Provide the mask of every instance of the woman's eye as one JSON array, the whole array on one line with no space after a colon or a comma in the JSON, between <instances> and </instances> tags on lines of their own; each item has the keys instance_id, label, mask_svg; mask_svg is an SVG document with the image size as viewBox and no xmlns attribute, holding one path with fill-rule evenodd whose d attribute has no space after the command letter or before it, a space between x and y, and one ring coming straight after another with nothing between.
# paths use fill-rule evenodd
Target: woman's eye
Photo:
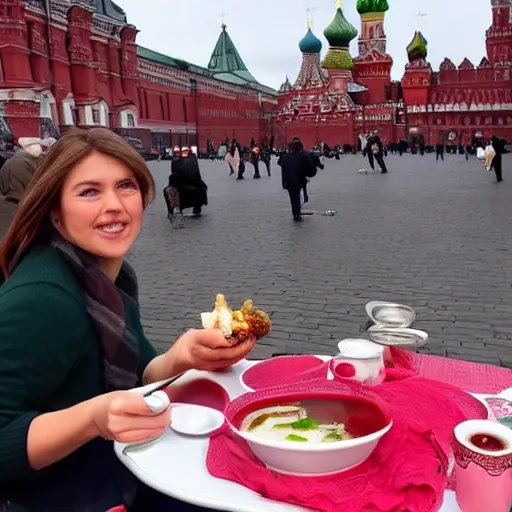
<instances>
[{"instance_id":1,"label":"woman's eye","mask_svg":"<svg viewBox=\"0 0 512 512\"><path fill-rule=\"evenodd\" d=\"M98 192L94 189L89 189L82 191L80 194L81 197L91 197L96 195L97 193Z\"/></svg>"},{"instance_id":2,"label":"woman's eye","mask_svg":"<svg viewBox=\"0 0 512 512\"><path fill-rule=\"evenodd\" d=\"M138 187L136 183L132 181L126 181L128 182L123 182L120 186L121 188L126 189L136 190Z\"/></svg>"}]
</instances>

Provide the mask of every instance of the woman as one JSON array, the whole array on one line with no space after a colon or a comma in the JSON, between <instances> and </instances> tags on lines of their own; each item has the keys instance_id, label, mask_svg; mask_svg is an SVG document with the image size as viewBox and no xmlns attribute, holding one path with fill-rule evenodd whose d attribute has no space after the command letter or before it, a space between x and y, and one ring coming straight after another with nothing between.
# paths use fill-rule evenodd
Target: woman
<instances>
[{"instance_id":1,"label":"woman","mask_svg":"<svg viewBox=\"0 0 512 512\"><path fill-rule=\"evenodd\" d=\"M56 143L35 173L24 198L0 247L0 268L7 280L0 289L0 509L12 512L104 512L121 504L131 511L136 499L143 502L142 510L157 510L141 495L141 485L114 456L112 441L137 442L162 434L171 419L171 408L156 416L149 410L142 396L124 390L165 379L192 368L214 371L227 368L246 356L253 346L254 339L236 347L217 330L191 330L182 335L165 354L158 356L144 334L141 324L135 273L123 259L140 232L144 210L154 197L154 182L143 160L131 146L106 128L69 131ZM177 504L165 507L170 510L182 510Z\"/></svg>"},{"instance_id":2,"label":"woman","mask_svg":"<svg viewBox=\"0 0 512 512\"><path fill-rule=\"evenodd\" d=\"M230 151L231 156L235 159L231 161L230 165L233 165L233 162L237 162L235 166L237 173L237 180L243 180L244 178L245 167L244 156L241 146L237 140L233 139Z\"/></svg>"}]
</instances>

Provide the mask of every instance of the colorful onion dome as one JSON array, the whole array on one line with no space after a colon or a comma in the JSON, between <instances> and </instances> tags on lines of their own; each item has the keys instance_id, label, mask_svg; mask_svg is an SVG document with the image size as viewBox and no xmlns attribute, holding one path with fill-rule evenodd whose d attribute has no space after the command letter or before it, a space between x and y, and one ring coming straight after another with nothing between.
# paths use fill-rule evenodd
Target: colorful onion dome
<instances>
[{"instance_id":1,"label":"colorful onion dome","mask_svg":"<svg viewBox=\"0 0 512 512\"><path fill-rule=\"evenodd\" d=\"M416 30L413 39L407 48L408 57L410 62L413 62L422 59L426 59L428 52L427 48L428 42L419 30Z\"/></svg>"},{"instance_id":2,"label":"colorful onion dome","mask_svg":"<svg viewBox=\"0 0 512 512\"><path fill-rule=\"evenodd\" d=\"M383 13L389 10L389 5L387 0L358 0L357 5L358 14L377 13Z\"/></svg>"},{"instance_id":3,"label":"colorful onion dome","mask_svg":"<svg viewBox=\"0 0 512 512\"><path fill-rule=\"evenodd\" d=\"M330 45L329 49L322 63L322 68L327 69L332 69L351 70L354 64L351 56L349 52L350 41L358 35L358 31L346 20L343 13L340 0L338 0L338 5L336 13L330 25L325 29L324 34Z\"/></svg>"},{"instance_id":4,"label":"colorful onion dome","mask_svg":"<svg viewBox=\"0 0 512 512\"><path fill-rule=\"evenodd\" d=\"M352 40L358 35L358 31L345 18L341 7L338 7L335 15L329 26L325 29L324 34L331 47L338 48L347 48Z\"/></svg>"},{"instance_id":5,"label":"colorful onion dome","mask_svg":"<svg viewBox=\"0 0 512 512\"><path fill-rule=\"evenodd\" d=\"M299 43L299 48L302 53L307 54L313 54L320 53L322 49L322 43L320 39L316 37L312 31L311 26L307 33L304 37Z\"/></svg>"}]
</instances>

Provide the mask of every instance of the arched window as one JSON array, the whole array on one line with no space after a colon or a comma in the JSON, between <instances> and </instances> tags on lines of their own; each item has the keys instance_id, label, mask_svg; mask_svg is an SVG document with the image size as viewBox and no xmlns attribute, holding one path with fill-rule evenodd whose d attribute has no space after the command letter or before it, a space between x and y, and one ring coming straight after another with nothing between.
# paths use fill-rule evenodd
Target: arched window
<instances>
[{"instance_id":1,"label":"arched window","mask_svg":"<svg viewBox=\"0 0 512 512\"><path fill-rule=\"evenodd\" d=\"M75 125L74 112L75 104L73 98L67 98L62 102L63 114L63 125L70 126Z\"/></svg>"},{"instance_id":2,"label":"arched window","mask_svg":"<svg viewBox=\"0 0 512 512\"><path fill-rule=\"evenodd\" d=\"M127 109L120 112L120 128L137 128L138 116L136 111Z\"/></svg>"},{"instance_id":3,"label":"arched window","mask_svg":"<svg viewBox=\"0 0 512 512\"><path fill-rule=\"evenodd\" d=\"M50 99L47 95L43 94L41 97L40 102L40 118L44 118L48 119L53 120L53 118Z\"/></svg>"},{"instance_id":4,"label":"arched window","mask_svg":"<svg viewBox=\"0 0 512 512\"><path fill-rule=\"evenodd\" d=\"M108 126L108 111L105 103L101 102L99 108L99 124L102 126Z\"/></svg>"}]
</instances>

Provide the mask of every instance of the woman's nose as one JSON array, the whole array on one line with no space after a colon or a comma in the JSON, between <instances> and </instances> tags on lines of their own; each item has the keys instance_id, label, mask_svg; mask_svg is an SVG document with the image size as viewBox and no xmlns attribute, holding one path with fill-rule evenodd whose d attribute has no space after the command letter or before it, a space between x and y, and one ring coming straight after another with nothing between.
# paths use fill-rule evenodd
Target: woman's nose
<instances>
[{"instance_id":1,"label":"woman's nose","mask_svg":"<svg viewBox=\"0 0 512 512\"><path fill-rule=\"evenodd\" d=\"M121 200L119 196L115 190L111 190L113 191L109 191L105 196L105 199L104 203L107 210L112 211L118 211L122 209L123 205Z\"/></svg>"}]
</instances>

